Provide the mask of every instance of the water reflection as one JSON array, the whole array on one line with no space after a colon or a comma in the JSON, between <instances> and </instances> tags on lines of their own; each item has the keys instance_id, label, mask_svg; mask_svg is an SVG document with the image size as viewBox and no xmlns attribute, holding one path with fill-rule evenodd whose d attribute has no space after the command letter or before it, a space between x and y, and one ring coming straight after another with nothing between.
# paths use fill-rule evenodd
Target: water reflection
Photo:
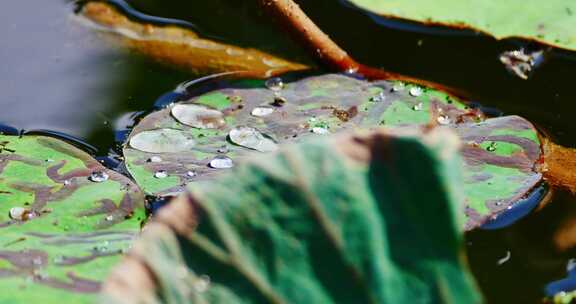
<instances>
[{"instance_id":1,"label":"water reflection","mask_svg":"<svg viewBox=\"0 0 576 304\"><path fill-rule=\"evenodd\" d=\"M62 0L33 1L29 0L5 0L0 11L2 46L0 50L0 122L23 130L46 129L63 132L86 140L104 151L112 144L114 137L111 123L126 112L149 108L156 97L191 76L161 67L144 59L115 48L89 29L78 24L72 16L72 9Z\"/></svg>"}]
</instances>

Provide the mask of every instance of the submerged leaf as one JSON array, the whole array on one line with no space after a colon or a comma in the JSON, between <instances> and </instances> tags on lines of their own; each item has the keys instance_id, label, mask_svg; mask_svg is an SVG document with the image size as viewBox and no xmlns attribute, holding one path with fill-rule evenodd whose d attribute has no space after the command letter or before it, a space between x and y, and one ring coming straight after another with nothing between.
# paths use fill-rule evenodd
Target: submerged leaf
<instances>
[{"instance_id":1,"label":"submerged leaf","mask_svg":"<svg viewBox=\"0 0 576 304\"><path fill-rule=\"evenodd\" d=\"M511 116L486 119L479 110L470 108L455 98L440 91L401 82L387 81L368 82L343 75L332 74L305 78L295 81L284 79L281 90L270 90L270 82L241 80L221 83L221 87L202 95L190 98L185 104L206 105L218 109L224 114L227 125L220 129L202 130L183 125L175 119L168 108L151 114L143 119L135 128L130 136L131 140L141 134L161 128L170 128L180 130L198 143L188 153L144 153L127 145L124 151L127 168L147 194L158 195L173 194L183 190L184 185L194 181L210 178L220 171L210 164L215 156L225 156L234 160L243 157L260 143L268 142L269 138L257 136L260 132L267 135L279 144L299 142L302 138L338 132L342 130L362 128L437 125L453 129L463 140L464 180L468 220L465 229L472 229L497 216L531 191L542 178L536 164L542 156L538 134L533 125L521 117ZM254 109L276 105L273 112L262 117L253 115ZM234 128L236 133L240 127L249 135L241 140L227 136ZM160 182L152 176L157 170L166 170L171 177ZM159 157L164 161L157 163L146 161L152 157ZM193 177L187 176L188 170L198 173ZM281 104L276 103L279 97L286 101ZM241 146L230 144L227 138Z\"/></svg>"},{"instance_id":2,"label":"submerged leaf","mask_svg":"<svg viewBox=\"0 0 576 304\"><path fill-rule=\"evenodd\" d=\"M255 49L245 48L201 37L191 29L181 28L176 25L160 26L145 21L137 22L120 13L117 8L110 4L100 1L86 1L78 11L78 15L82 17L86 24L93 25L96 29L113 33L121 40L122 44L129 48L137 51L163 62L167 63L199 73L213 73L235 71L248 71L255 77L265 77L291 71L297 71L309 69L307 65L287 60Z\"/></svg>"},{"instance_id":3,"label":"submerged leaf","mask_svg":"<svg viewBox=\"0 0 576 304\"><path fill-rule=\"evenodd\" d=\"M576 22L574 16L576 12L576 4L570 0L551 0L547 1L533 0L474 0L470 1L448 0L429 1L425 0L398 1L376 0L345 0L370 12L388 17L405 19L430 24L451 26L457 28L468 28L486 33L498 39L513 38L523 38L537 41L564 49L576 50Z\"/></svg>"},{"instance_id":4,"label":"submerged leaf","mask_svg":"<svg viewBox=\"0 0 576 304\"><path fill-rule=\"evenodd\" d=\"M1 303L62 303L63 299L71 303L92 303L100 289L101 282L131 244L145 218L143 194L129 179L104 167L86 153L60 140L41 136L0 136L0 267L0 288L5 291L0 296Z\"/></svg>"},{"instance_id":5,"label":"submerged leaf","mask_svg":"<svg viewBox=\"0 0 576 304\"><path fill-rule=\"evenodd\" d=\"M286 146L278 153L253 158L217 180L198 183L189 187L190 195L184 195L161 211L136 244L127 260L118 267L105 286L104 303L418 303L480 303L480 297L462 258L462 241L460 231L460 185L457 138L449 131L437 129L423 135L416 128L390 133L379 131L369 135L310 140L303 144Z\"/></svg>"}]
</instances>

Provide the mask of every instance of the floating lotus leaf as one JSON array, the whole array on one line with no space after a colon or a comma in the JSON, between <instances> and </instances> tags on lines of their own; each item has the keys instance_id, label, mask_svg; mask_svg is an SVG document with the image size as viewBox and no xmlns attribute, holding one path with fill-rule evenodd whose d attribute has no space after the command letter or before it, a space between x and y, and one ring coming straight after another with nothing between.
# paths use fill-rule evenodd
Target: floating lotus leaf
<instances>
[{"instance_id":1,"label":"floating lotus leaf","mask_svg":"<svg viewBox=\"0 0 576 304\"><path fill-rule=\"evenodd\" d=\"M159 213L156 221L150 224L125 261L116 269L105 285L103 303L481 303L481 298L463 259L461 226L463 218L460 204L461 184L457 137L447 130L436 129L422 134L420 127L360 135L310 139L301 144L284 146L278 153L254 156L247 163L241 164L217 180L190 184L190 193L173 202ZM331 76L322 80L338 79Z\"/></svg>"},{"instance_id":2,"label":"floating lotus leaf","mask_svg":"<svg viewBox=\"0 0 576 304\"><path fill-rule=\"evenodd\" d=\"M505 1L493 0L476 0L468 1L450 0L430 1L424 0L402 1L374 0L344 0L364 9L386 17L399 18L430 24L438 24L462 28L468 28L486 33L499 39L510 38L521 38L538 41L561 48L572 50L576 50L576 2L569 0L552 0L548 1L528 0L509 0Z\"/></svg>"},{"instance_id":3,"label":"floating lotus leaf","mask_svg":"<svg viewBox=\"0 0 576 304\"><path fill-rule=\"evenodd\" d=\"M244 156L254 148L233 144L227 135L234 129L240 127L249 127L280 144L298 142L304 138L349 129L368 129L376 127L420 126L431 124L454 130L463 140L462 155L464 159L464 183L468 216L467 229L476 227L505 210L529 192L542 178L535 166L542 156L538 134L531 123L520 117L511 116L486 119L478 109L469 108L459 100L440 91L404 83L389 81L368 82L343 75L331 75L309 77L295 81L286 80L281 90L271 89L261 80L221 82L221 87L199 96L195 96L181 104L199 104L217 109L224 114L227 125L218 129L202 130L184 125L175 120L169 108L155 112L144 118L132 131L131 139L143 133L166 128L180 130L198 142L191 151L182 153L149 153L127 146L124 150L127 168L146 193L160 196L180 192L187 183L212 177L223 170L209 166L214 157L225 156L235 160ZM263 116L254 114L254 110L262 107L273 108L273 112ZM154 178L154 173L164 169L170 176L162 179ZM149 162L150 157L160 157L162 162ZM187 173L191 171L198 173L192 177Z\"/></svg>"},{"instance_id":4,"label":"floating lotus leaf","mask_svg":"<svg viewBox=\"0 0 576 304\"><path fill-rule=\"evenodd\" d=\"M131 244L145 218L142 193L129 179L104 167L86 153L60 140L41 136L0 136L0 288L5 291L0 295L0 303L62 303L62 298L71 303L92 303L100 289L101 282Z\"/></svg>"}]
</instances>

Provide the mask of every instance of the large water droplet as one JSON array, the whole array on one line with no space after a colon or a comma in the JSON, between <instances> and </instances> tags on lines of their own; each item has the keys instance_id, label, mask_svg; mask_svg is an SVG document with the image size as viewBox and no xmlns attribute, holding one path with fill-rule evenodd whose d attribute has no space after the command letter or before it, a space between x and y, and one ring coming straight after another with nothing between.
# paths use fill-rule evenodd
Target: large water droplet
<instances>
[{"instance_id":1,"label":"large water droplet","mask_svg":"<svg viewBox=\"0 0 576 304\"><path fill-rule=\"evenodd\" d=\"M265 83L265 86L269 89L276 92L281 91L284 87L284 83L282 79L278 77L268 79Z\"/></svg>"},{"instance_id":2,"label":"large water droplet","mask_svg":"<svg viewBox=\"0 0 576 304\"><path fill-rule=\"evenodd\" d=\"M404 83L396 83L396 85L395 83L391 89L392 92L396 92L403 91L405 87Z\"/></svg>"},{"instance_id":3,"label":"large water droplet","mask_svg":"<svg viewBox=\"0 0 576 304\"><path fill-rule=\"evenodd\" d=\"M89 176L89 180L93 182L97 182L98 183L103 182L109 179L109 175L106 172L102 171L95 171Z\"/></svg>"},{"instance_id":4,"label":"large water droplet","mask_svg":"<svg viewBox=\"0 0 576 304\"><path fill-rule=\"evenodd\" d=\"M26 221L32 218L36 215L35 213L27 209L20 207L14 207L9 210L9 217L12 219L20 221Z\"/></svg>"},{"instance_id":5,"label":"large water droplet","mask_svg":"<svg viewBox=\"0 0 576 304\"><path fill-rule=\"evenodd\" d=\"M325 135L330 133L330 132L327 128L319 127L313 127L310 131L316 134Z\"/></svg>"},{"instance_id":6,"label":"large water droplet","mask_svg":"<svg viewBox=\"0 0 576 304\"><path fill-rule=\"evenodd\" d=\"M258 117L261 117L269 115L273 113L274 111L274 109L273 108L265 107L257 107L252 110L251 115Z\"/></svg>"},{"instance_id":7,"label":"large water droplet","mask_svg":"<svg viewBox=\"0 0 576 304\"><path fill-rule=\"evenodd\" d=\"M162 158L158 156L154 156L150 157L147 161L148 162L157 163L162 162Z\"/></svg>"},{"instance_id":8,"label":"large water droplet","mask_svg":"<svg viewBox=\"0 0 576 304\"><path fill-rule=\"evenodd\" d=\"M409 90L409 94L414 97L418 97L422 95L423 91L420 87L413 87Z\"/></svg>"},{"instance_id":9,"label":"large water droplet","mask_svg":"<svg viewBox=\"0 0 576 304\"><path fill-rule=\"evenodd\" d=\"M256 150L262 152L269 152L277 150L277 144L271 139L263 135L262 133L255 129L250 127L240 127L232 129L229 133L229 137L232 142L238 145L248 148Z\"/></svg>"},{"instance_id":10,"label":"large water droplet","mask_svg":"<svg viewBox=\"0 0 576 304\"><path fill-rule=\"evenodd\" d=\"M228 157L219 155L210 161L209 166L216 169L225 169L232 168L234 165L233 160Z\"/></svg>"},{"instance_id":11,"label":"large water droplet","mask_svg":"<svg viewBox=\"0 0 576 304\"><path fill-rule=\"evenodd\" d=\"M197 173L194 171L187 171L186 176L190 178L197 176Z\"/></svg>"},{"instance_id":12,"label":"large water droplet","mask_svg":"<svg viewBox=\"0 0 576 304\"><path fill-rule=\"evenodd\" d=\"M163 170L159 170L155 172L154 175L155 178L162 179L168 177L168 175L167 171Z\"/></svg>"},{"instance_id":13,"label":"large water droplet","mask_svg":"<svg viewBox=\"0 0 576 304\"><path fill-rule=\"evenodd\" d=\"M152 153L172 153L189 151L197 144L191 133L180 130L166 128L161 129L157 129L140 132L132 136L129 143L132 148L145 152Z\"/></svg>"},{"instance_id":14,"label":"large water droplet","mask_svg":"<svg viewBox=\"0 0 576 304\"><path fill-rule=\"evenodd\" d=\"M370 98L370 101L373 102L382 102L386 100L386 96L384 92L381 92L376 95Z\"/></svg>"},{"instance_id":15,"label":"large water droplet","mask_svg":"<svg viewBox=\"0 0 576 304\"><path fill-rule=\"evenodd\" d=\"M212 129L219 128L225 125L225 122L223 113L217 110L209 108L205 106L194 104L178 104L173 106L171 112L173 117L183 124L200 129Z\"/></svg>"}]
</instances>

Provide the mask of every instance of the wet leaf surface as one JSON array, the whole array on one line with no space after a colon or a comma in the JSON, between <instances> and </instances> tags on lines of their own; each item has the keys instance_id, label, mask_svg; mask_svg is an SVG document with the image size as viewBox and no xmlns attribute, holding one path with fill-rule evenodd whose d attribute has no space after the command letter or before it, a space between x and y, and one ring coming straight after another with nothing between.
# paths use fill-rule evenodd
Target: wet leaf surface
<instances>
[{"instance_id":1,"label":"wet leaf surface","mask_svg":"<svg viewBox=\"0 0 576 304\"><path fill-rule=\"evenodd\" d=\"M481 111L468 107L457 99L442 92L409 84L387 81L369 82L342 75L334 74L307 78L295 81L285 80L282 89L274 90L262 80L249 80L222 82L220 88L192 98L177 105L200 105L207 106L222 112L227 123L216 129L201 129L188 126L175 119L170 108L155 112L144 118L135 128L130 136L130 141L144 133L166 130L179 130L197 142L189 151L178 153L151 153L130 144L124 148L127 168L146 193L160 196L171 195L181 192L188 183L213 177L230 166L211 166L215 159L218 164L223 156L234 160L243 157L255 149L252 143L273 142L280 144L298 142L304 138L353 129L363 128L435 125L452 129L459 135L463 143L461 153L464 159L464 182L468 219L466 229L475 228L504 211L530 191L542 178L536 167L542 156L538 135L532 124L519 116L510 116L485 119ZM240 144L229 136L230 132L239 128L249 131L250 145ZM265 116L253 115L254 111L263 107L275 109ZM160 180L153 176L158 170L166 171L167 177ZM158 157L159 162L148 161L153 157ZM188 175L190 171L196 172L195 176Z\"/></svg>"},{"instance_id":2,"label":"wet leaf surface","mask_svg":"<svg viewBox=\"0 0 576 304\"><path fill-rule=\"evenodd\" d=\"M388 17L405 19L430 24L437 24L450 26L458 28L468 28L486 33L498 39L511 38L521 38L538 41L546 44L569 50L576 50L576 6L572 0L553 0L544 2L536 0L522 1L524 0L495 1L477 0L464 2L455 0L431 1L422 0L418 1L353 0L344 0L370 12Z\"/></svg>"},{"instance_id":3,"label":"wet leaf surface","mask_svg":"<svg viewBox=\"0 0 576 304\"><path fill-rule=\"evenodd\" d=\"M10 136L0 135L0 224L0 286L4 291L0 297L0 302L13 303L29 303L33 302L60 303L64 297L67 302L80 303L93 302L103 280L112 266L116 264L139 232L141 223L145 219L143 194L129 179L104 167L86 153L60 140L42 136Z\"/></svg>"},{"instance_id":4,"label":"wet leaf surface","mask_svg":"<svg viewBox=\"0 0 576 304\"><path fill-rule=\"evenodd\" d=\"M382 130L363 135L310 139L301 144L285 146L277 153L253 156L219 179L191 184L188 193L164 208L149 225L127 258L106 282L103 302L111 303L411 303L415 301L425 303L479 303L481 299L461 256L462 236L460 232L463 217L461 212L458 140L449 130L435 129L422 134L422 128L405 128L390 132ZM328 76L326 80L334 81L339 76ZM419 185L419 191L414 191L414 185Z\"/></svg>"}]
</instances>

